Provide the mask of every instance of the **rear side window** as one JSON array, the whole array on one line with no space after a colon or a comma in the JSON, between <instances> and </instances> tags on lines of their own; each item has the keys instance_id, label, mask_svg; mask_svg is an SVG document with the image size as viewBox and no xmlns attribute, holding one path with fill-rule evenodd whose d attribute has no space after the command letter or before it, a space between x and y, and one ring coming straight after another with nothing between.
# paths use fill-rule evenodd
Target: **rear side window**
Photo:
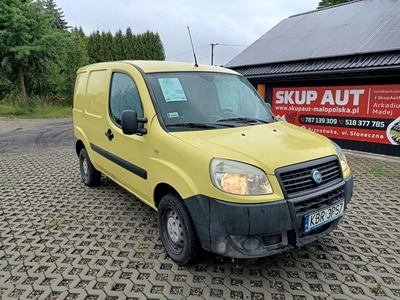
<instances>
[{"instance_id":1,"label":"rear side window","mask_svg":"<svg viewBox=\"0 0 400 300\"><path fill-rule=\"evenodd\" d=\"M74 96L74 100L73 107L79 111L83 111L85 108L86 103L85 102L86 85L87 79L87 72L83 72L78 74L77 75L75 83Z\"/></svg>"},{"instance_id":2,"label":"rear side window","mask_svg":"<svg viewBox=\"0 0 400 300\"><path fill-rule=\"evenodd\" d=\"M137 112L138 117L144 117L143 108L136 84L131 77L123 73L113 73L111 82L110 99L110 116L114 123L120 126L121 124L121 115L124 110L133 110ZM143 127L143 123L138 123L139 128Z\"/></svg>"},{"instance_id":3,"label":"rear side window","mask_svg":"<svg viewBox=\"0 0 400 300\"><path fill-rule=\"evenodd\" d=\"M90 72L88 80L86 95L86 102L87 100L86 107L87 113L96 116L102 116L105 112L104 110L106 98L105 93L105 85L107 74L107 70L95 70Z\"/></svg>"}]
</instances>

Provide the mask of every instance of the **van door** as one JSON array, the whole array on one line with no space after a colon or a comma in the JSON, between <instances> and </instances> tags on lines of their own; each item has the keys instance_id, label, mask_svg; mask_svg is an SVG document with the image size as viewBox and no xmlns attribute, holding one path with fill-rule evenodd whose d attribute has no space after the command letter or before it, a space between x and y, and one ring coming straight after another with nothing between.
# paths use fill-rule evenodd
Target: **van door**
<instances>
[{"instance_id":1,"label":"van door","mask_svg":"<svg viewBox=\"0 0 400 300\"><path fill-rule=\"evenodd\" d=\"M148 190L149 186L147 179L148 155L148 147L147 136L138 134L130 135L123 134L121 127L121 115L124 110L136 110L138 117L144 117L144 111L141 98L136 84L132 77L126 73L120 72L113 72L111 76L108 109L108 114L105 120L102 130L103 142L100 151L103 151L103 155L111 162L113 179L119 184L136 195L143 200L149 202L149 194ZM143 123L138 125L143 128Z\"/></svg>"}]
</instances>

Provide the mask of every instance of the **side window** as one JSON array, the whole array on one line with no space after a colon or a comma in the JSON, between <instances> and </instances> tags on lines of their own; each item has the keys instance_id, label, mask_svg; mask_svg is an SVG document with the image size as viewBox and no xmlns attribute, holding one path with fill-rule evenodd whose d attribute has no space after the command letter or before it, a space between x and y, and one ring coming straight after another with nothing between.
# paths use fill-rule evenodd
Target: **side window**
<instances>
[{"instance_id":1,"label":"side window","mask_svg":"<svg viewBox=\"0 0 400 300\"><path fill-rule=\"evenodd\" d=\"M113 73L111 82L110 99L110 116L114 123L121 125L121 113L125 110L133 110L137 112L138 117L144 117L142 103L135 83L132 78L125 74L121 73ZM138 123L139 128L143 127L143 123Z\"/></svg>"}]
</instances>

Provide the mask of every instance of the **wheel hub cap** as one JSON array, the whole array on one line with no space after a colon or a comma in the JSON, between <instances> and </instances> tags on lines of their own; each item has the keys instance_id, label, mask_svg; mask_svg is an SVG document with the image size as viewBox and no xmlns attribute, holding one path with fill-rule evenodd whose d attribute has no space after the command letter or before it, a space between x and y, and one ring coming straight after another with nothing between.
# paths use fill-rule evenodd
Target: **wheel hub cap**
<instances>
[{"instance_id":1,"label":"wheel hub cap","mask_svg":"<svg viewBox=\"0 0 400 300\"><path fill-rule=\"evenodd\" d=\"M179 223L173 216L169 216L167 222L167 226L168 234L170 238L174 243L178 243L179 239L181 235L181 230L179 226Z\"/></svg>"},{"instance_id":2,"label":"wheel hub cap","mask_svg":"<svg viewBox=\"0 0 400 300\"><path fill-rule=\"evenodd\" d=\"M86 160L85 158L82 162L82 166L84 174L87 175L88 173L88 165Z\"/></svg>"}]
</instances>

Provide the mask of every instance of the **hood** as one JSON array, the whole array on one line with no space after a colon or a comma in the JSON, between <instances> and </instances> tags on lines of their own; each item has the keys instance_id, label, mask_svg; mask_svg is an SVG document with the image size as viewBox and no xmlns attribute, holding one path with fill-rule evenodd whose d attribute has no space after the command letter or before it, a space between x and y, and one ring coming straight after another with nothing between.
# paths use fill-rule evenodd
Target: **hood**
<instances>
[{"instance_id":1,"label":"hood","mask_svg":"<svg viewBox=\"0 0 400 300\"><path fill-rule=\"evenodd\" d=\"M335 148L329 140L325 137L294 125L284 122L277 122L273 123L215 130L208 130L171 133L176 137L213 157L235 160L251 164L259 167L264 170L267 174L274 174L275 169L281 167L332 155L337 155Z\"/></svg>"}]
</instances>

